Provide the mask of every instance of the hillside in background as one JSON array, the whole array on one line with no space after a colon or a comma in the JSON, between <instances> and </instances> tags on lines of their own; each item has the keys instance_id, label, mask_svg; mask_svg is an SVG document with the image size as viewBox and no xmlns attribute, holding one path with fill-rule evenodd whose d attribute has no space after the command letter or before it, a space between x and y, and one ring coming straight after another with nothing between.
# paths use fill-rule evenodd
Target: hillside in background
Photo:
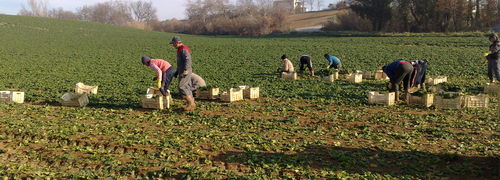
<instances>
[{"instance_id":1,"label":"hillside in background","mask_svg":"<svg viewBox=\"0 0 500 180\"><path fill-rule=\"evenodd\" d=\"M328 10L326 11L310 12L299 14L294 14L289 16L289 18L290 28L294 30L300 29L317 28L321 28L323 24L329 20L331 20L334 16L346 13L346 10Z\"/></svg>"}]
</instances>

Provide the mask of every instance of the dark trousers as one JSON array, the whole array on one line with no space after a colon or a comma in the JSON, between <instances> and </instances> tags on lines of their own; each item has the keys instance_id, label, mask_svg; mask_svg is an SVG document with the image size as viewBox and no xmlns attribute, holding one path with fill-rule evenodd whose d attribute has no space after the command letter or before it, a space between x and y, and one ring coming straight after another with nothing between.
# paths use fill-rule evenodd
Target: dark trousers
<instances>
[{"instance_id":1,"label":"dark trousers","mask_svg":"<svg viewBox=\"0 0 500 180\"><path fill-rule=\"evenodd\" d=\"M490 81L493 81L495 79L498 81L496 82L500 82L500 59L489 59L488 62L488 77Z\"/></svg>"},{"instance_id":2,"label":"dark trousers","mask_svg":"<svg viewBox=\"0 0 500 180\"><path fill-rule=\"evenodd\" d=\"M168 90L170 86L175 73L174 69L175 68L171 67L166 70L168 71L163 72L162 77L162 87L164 90L164 91Z\"/></svg>"},{"instance_id":3,"label":"dark trousers","mask_svg":"<svg viewBox=\"0 0 500 180\"><path fill-rule=\"evenodd\" d=\"M392 87L392 91L399 91L399 84L403 83L405 91L408 91L408 89L410 85L411 78L411 74L413 71L413 66L409 63L401 63L395 72L395 78L393 79L391 79Z\"/></svg>"}]
</instances>

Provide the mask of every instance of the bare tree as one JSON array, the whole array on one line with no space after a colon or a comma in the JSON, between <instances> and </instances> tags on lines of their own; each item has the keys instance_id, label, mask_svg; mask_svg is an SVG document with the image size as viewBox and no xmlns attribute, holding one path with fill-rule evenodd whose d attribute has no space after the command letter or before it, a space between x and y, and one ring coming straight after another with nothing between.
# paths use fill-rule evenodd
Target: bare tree
<instances>
[{"instance_id":1,"label":"bare tree","mask_svg":"<svg viewBox=\"0 0 500 180\"><path fill-rule=\"evenodd\" d=\"M48 6L48 1L46 0L27 0L28 8L23 4L19 13L19 15L30 16L48 17L49 13Z\"/></svg>"},{"instance_id":2,"label":"bare tree","mask_svg":"<svg viewBox=\"0 0 500 180\"><path fill-rule=\"evenodd\" d=\"M78 20L78 15L70 11L66 11L62 8L57 8L59 9L53 9L49 11L48 16L48 17L55 18L63 19Z\"/></svg>"},{"instance_id":3,"label":"bare tree","mask_svg":"<svg viewBox=\"0 0 500 180\"><path fill-rule=\"evenodd\" d=\"M305 5L310 7L309 11L312 11L315 4L316 0L303 0L304 4Z\"/></svg>"},{"instance_id":4,"label":"bare tree","mask_svg":"<svg viewBox=\"0 0 500 180\"><path fill-rule=\"evenodd\" d=\"M138 1L130 3L130 8L133 14L134 19L137 21L144 23L150 23L156 20L157 20L156 11L156 10L153 6L151 1L145 2L147 1Z\"/></svg>"},{"instance_id":5,"label":"bare tree","mask_svg":"<svg viewBox=\"0 0 500 180\"><path fill-rule=\"evenodd\" d=\"M321 8L323 5L323 0L316 0L316 8L317 10L321 10Z\"/></svg>"}]
</instances>

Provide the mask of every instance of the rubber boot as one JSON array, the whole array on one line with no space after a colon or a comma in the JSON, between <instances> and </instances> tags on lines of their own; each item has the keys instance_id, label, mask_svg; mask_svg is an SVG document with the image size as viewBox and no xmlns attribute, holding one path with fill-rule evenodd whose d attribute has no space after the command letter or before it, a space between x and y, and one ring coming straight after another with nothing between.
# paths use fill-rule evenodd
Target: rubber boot
<instances>
[{"instance_id":1,"label":"rubber boot","mask_svg":"<svg viewBox=\"0 0 500 180\"><path fill-rule=\"evenodd\" d=\"M399 91L395 91L395 103L398 103L399 101L399 95L400 95Z\"/></svg>"},{"instance_id":2,"label":"rubber boot","mask_svg":"<svg viewBox=\"0 0 500 180\"><path fill-rule=\"evenodd\" d=\"M187 104L183 109L188 112L189 111L194 111L196 107L195 101L193 97L191 96L185 96L184 98L186 99L187 103Z\"/></svg>"}]
</instances>

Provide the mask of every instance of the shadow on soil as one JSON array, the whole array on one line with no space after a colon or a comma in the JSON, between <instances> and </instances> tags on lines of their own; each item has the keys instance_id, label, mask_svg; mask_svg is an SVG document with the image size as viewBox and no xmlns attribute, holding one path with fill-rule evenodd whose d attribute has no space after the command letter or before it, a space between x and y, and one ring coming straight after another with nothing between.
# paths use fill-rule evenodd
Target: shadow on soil
<instances>
[{"instance_id":1,"label":"shadow on soil","mask_svg":"<svg viewBox=\"0 0 500 180\"><path fill-rule=\"evenodd\" d=\"M416 151L408 151L404 152L388 151L378 149L356 148L317 146L309 146L303 151L295 154L275 153L267 153L250 151L244 152L227 152L216 157L213 159L227 163L238 163L243 164L249 167L262 167L265 165L277 166L286 171L287 167L309 167L320 170L343 171L363 174L367 172L396 176L414 176L421 177L434 176L454 178L477 179L477 178L496 179L500 178L500 157L473 157L450 154L440 154Z\"/></svg>"}]
</instances>

